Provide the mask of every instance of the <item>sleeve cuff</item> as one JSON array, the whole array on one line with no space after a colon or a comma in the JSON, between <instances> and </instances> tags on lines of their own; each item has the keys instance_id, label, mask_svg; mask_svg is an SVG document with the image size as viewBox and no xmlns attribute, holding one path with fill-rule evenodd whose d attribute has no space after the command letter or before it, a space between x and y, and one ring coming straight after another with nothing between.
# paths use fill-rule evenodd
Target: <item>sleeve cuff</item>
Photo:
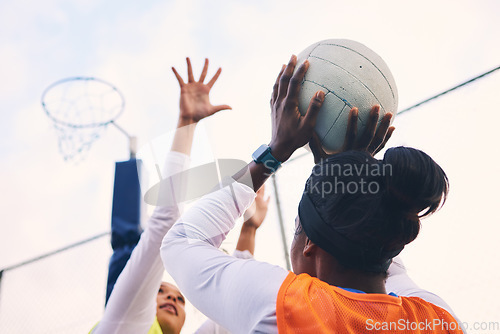
<instances>
[{"instance_id":1,"label":"sleeve cuff","mask_svg":"<svg viewBox=\"0 0 500 334\"><path fill-rule=\"evenodd\" d=\"M165 178L169 177L184 170L188 169L191 161L190 157L186 154L175 151L169 151L166 156L165 162L162 171L162 177Z\"/></svg>"},{"instance_id":2,"label":"sleeve cuff","mask_svg":"<svg viewBox=\"0 0 500 334\"><path fill-rule=\"evenodd\" d=\"M253 259L253 256L250 251L246 250L242 251L235 249L233 253L233 255L235 258L244 259Z\"/></svg>"}]
</instances>

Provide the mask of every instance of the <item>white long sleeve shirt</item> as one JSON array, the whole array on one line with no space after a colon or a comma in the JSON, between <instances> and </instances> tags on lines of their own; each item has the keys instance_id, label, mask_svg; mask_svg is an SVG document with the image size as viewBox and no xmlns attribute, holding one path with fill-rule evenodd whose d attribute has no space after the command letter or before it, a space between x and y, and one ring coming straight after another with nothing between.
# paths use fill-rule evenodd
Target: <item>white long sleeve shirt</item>
<instances>
[{"instance_id":1,"label":"white long sleeve shirt","mask_svg":"<svg viewBox=\"0 0 500 334\"><path fill-rule=\"evenodd\" d=\"M172 205L173 206L157 206L147 223L147 227L142 234L127 263L116 282L107 304L103 317L92 333L97 334L111 334L115 333L126 334L147 333L153 323L156 312L156 297L162 280L164 269L159 252L162 239L180 216L180 207ZM187 155L173 151L168 153L162 175L166 178L187 169L191 160Z\"/></svg>"},{"instance_id":2,"label":"white long sleeve shirt","mask_svg":"<svg viewBox=\"0 0 500 334\"><path fill-rule=\"evenodd\" d=\"M229 256L218 249L227 234L234 226L236 220L254 200L255 192L248 186L235 182L230 185L203 197L183 215L165 237L160 251L165 267L169 273L179 284L180 289L199 310L232 333L277 333L276 304L278 292L289 271L281 267L254 260L242 260ZM389 290L400 296L418 296L434 304L451 311L444 301L437 296L419 288L408 277L403 267L392 268L393 275L388 278L387 285Z\"/></svg>"},{"instance_id":3,"label":"white long sleeve shirt","mask_svg":"<svg viewBox=\"0 0 500 334\"><path fill-rule=\"evenodd\" d=\"M92 334L147 334L153 323L156 313L156 297L163 277L164 269L159 253L162 240L168 231L179 217L182 210L182 203L177 205L156 207L147 223L147 226L140 239L133 251L130 258L117 280L109 299L102 319L93 331ZM191 162L189 156L172 150L167 155L162 174L164 178L174 175L186 170ZM230 334L225 329L208 318L195 333L200 334ZM233 256L243 260L252 258L251 252L235 250ZM177 178L181 187L185 180Z\"/></svg>"}]
</instances>

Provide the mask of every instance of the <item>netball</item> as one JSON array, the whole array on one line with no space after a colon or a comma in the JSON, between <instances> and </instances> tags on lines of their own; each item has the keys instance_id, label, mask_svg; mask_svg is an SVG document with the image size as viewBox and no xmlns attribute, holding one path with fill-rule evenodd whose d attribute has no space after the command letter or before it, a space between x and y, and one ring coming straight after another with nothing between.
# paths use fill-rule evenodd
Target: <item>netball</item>
<instances>
[{"instance_id":1,"label":"netball","mask_svg":"<svg viewBox=\"0 0 500 334\"><path fill-rule=\"evenodd\" d=\"M297 64L309 59L310 65L304 78L299 96L299 110L302 115L306 113L310 100L319 89L327 93L316 123L315 130L322 142L324 148L328 151L336 151L341 148L345 136L349 111L353 107L357 107L359 111L358 126L358 136L362 135L371 107L378 104L380 108L379 122L387 112L396 114L398 103L398 94L395 81L388 67L382 58L366 46L358 42L345 39L329 39L312 44L299 54ZM395 119L392 117L391 122Z\"/></svg>"}]
</instances>

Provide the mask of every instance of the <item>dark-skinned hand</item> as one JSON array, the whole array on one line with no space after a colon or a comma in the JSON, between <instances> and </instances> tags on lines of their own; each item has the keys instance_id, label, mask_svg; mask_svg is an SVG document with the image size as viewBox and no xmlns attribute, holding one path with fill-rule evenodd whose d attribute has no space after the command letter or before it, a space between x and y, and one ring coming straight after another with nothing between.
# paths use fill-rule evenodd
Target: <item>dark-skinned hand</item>
<instances>
[{"instance_id":1,"label":"dark-skinned hand","mask_svg":"<svg viewBox=\"0 0 500 334\"><path fill-rule=\"evenodd\" d=\"M309 62L307 60L294 72L298 58L293 54L287 66L283 65L273 88L273 93L271 98L272 122L272 138L270 144L271 152L275 158L284 163L293 153L297 149L305 145L311 140L318 113L324 100L325 93L318 90L311 100L307 112L302 116L298 109L298 97L302 81L309 66Z\"/></svg>"},{"instance_id":2,"label":"dark-skinned hand","mask_svg":"<svg viewBox=\"0 0 500 334\"><path fill-rule=\"evenodd\" d=\"M350 110L347 128L343 146L339 151L333 152L326 152L323 148L319 137L314 131L309 145L314 156L315 163L321 162L321 160L338 153L353 150L365 151L373 156L385 147L386 144L396 127L390 126L390 122L393 115L392 113L385 114L380 123L380 125L377 130L377 126L380 109L380 105L374 105L370 111L369 118L365 129L359 139L356 139L357 133L358 109L354 107Z\"/></svg>"}]
</instances>

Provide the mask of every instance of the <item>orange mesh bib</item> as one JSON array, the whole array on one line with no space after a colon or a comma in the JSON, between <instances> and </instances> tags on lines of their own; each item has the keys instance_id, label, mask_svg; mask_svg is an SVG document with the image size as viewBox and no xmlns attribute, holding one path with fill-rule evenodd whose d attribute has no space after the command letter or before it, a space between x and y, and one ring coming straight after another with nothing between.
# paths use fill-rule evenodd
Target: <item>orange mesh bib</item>
<instances>
[{"instance_id":1,"label":"orange mesh bib","mask_svg":"<svg viewBox=\"0 0 500 334\"><path fill-rule=\"evenodd\" d=\"M382 294L366 294L350 292L328 284L318 279L305 274L295 275L291 271L279 289L277 301L277 321L279 334L298 333L303 334L364 333L462 333L457 321L445 310L418 297L398 297Z\"/></svg>"}]
</instances>

